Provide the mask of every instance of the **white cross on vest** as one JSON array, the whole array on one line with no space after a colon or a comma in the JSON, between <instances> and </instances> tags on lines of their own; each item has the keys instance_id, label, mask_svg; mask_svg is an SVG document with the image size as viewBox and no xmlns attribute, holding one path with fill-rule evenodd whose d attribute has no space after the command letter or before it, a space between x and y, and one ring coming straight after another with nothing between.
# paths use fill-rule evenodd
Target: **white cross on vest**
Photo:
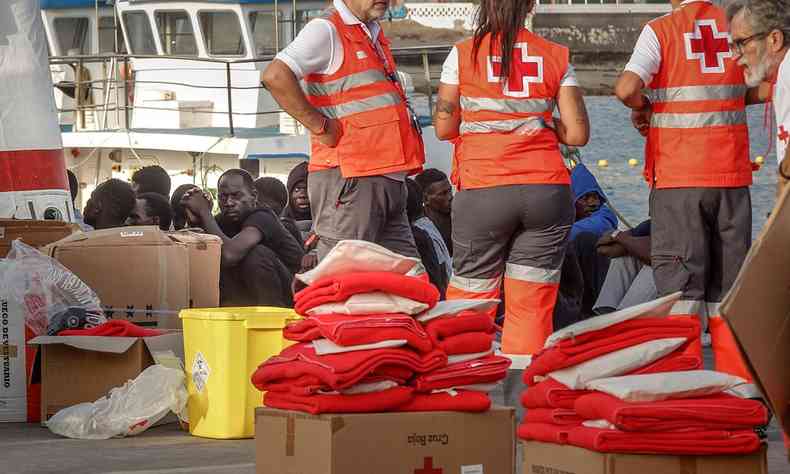
<instances>
[{"instance_id":1,"label":"white cross on vest","mask_svg":"<svg viewBox=\"0 0 790 474\"><path fill-rule=\"evenodd\" d=\"M716 21L712 19L695 21L693 33L684 33L686 56L688 60L699 60L702 73L721 73L725 72L724 60L733 56L729 46L730 35L726 32L719 32Z\"/></svg>"},{"instance_id":2,"label":"white cross on vest","mask_svg":"<svg viewBox=\"0 0 790 474\"><path fill-rule=\"evenodd\" d=\"M543 58L539 56L529 56L527 50L527 43L522 42L514 44L513 60L510 66L511 70L503 88L503 94L507 96L522 98L530 96L529 87L529 83L543 83ZM487 74L489 83L496 83L500 82L502 78L501 63L501 57L497 56L489 56L487 62Z\"/></svg>"}]
</instances>

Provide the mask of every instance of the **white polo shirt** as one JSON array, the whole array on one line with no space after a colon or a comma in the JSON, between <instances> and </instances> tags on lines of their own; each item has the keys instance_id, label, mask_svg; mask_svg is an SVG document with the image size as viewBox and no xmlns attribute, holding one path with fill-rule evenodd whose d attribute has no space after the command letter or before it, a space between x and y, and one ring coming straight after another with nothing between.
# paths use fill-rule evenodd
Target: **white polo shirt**
<instances>
[{"instance_id":1,"label":"white polo shirt","mask_svg":"<svg viewBox=\"0 0 790 474\"><path fill-rule=\"evenodd\" d=\"M776 143L777 159L780 164L784 160L790 141L790 51L787 51L779 68L776 83L774 87L773 98L773 105L775 114L777 129L777 139Z\"/></svg>"},{"instance_id":2,"label":"white polo shirt","mask_svg":"<svg viewBox=\"0 0 790 474\"><path fill-rule=\"evenodd\" d=\"M312 73L326 74L332 74L338 71L343 61L344 56L343 45L335 26L328 19L318 18L307 23L291 44L277 54L275 58L286 64L299 80ZM378 38L381 28L377 20L366 23L361 22L348 8L342 0L334 0L333 5L346 25L360 24L371 40L378 50Z\"/></svg>"},{"instance_id":3,"label":"white polo shirt","mask_svg":"<svg viewBox=\"0 0 790 474\"><path fill-rule=\"evenodd\" d=\"M638 39L631 57L624 70L632 72L640 76L646 86L650 84L657 73L661 65L661 47L655 32L648 23L643 29ZM680 4L680 8L691 3L699 2L712 3L710 0L685 0Z\"/></svg>"}]
</instances>

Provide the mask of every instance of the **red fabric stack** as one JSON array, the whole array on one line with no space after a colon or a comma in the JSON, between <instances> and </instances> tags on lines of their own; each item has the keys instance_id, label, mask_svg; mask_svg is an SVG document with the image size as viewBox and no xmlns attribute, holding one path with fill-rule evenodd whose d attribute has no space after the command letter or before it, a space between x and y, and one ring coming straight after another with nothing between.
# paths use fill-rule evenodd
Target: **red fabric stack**
<instances>
[{"instance_id":1,"label":"red fabric stack","mask_svg":"<svg viewBox=\"0 0 790 474\"><path fill-rule=\"evenodd\" d=\"M746 454L758 450L761 442L754 428L768 423L768 413L763 403L722 393L700 397L635 403L621 400L611 395L589 390L572 390L550 377L550 372L574 366L619 350L657 339L685 337L688 342L669 354L628 374L652 374L700 369L703 361L683 353L689 344L696 343L700 328L696 320L653 317L643 317L621 321L611 325L593 323L588 326L595 329L580 331L552 339L542 351L535 355L530 366L524 372L524 382L529 386L522 396L522 403L528 410L517 432L522 439L561 444L569 444L600 452L691 455Z\"/></svg>"},{"instance_id":2,"label":"red fabric stack","mask_svg":"<svg viewBox=\"0 0 790 474\"><path fill-rule=\"evenodd\" d=\"M510 363L509 359L493 355L493 346L495 331L493 320L481 310L465 310L454 313L450 312L434 318L420 318L435 347L448 355L448 366L418 375L412 381L416 394L413 402L401 407L400 411L435 411L446 410L476 412L485 411L490 408L491 402L488 393L495 385L506 377Z\"/></svg>"},{"instance_id":3,"label":"red fabric stack","mask_svg":"<svg viewBox=\"0 0 790 474\"><path fill-rule=\"evenodd\" d=\"M411 299L433 308L437 303L440 293L430 283L421 278L386 272L366 272L332 276L321 279L295 295L295 310L306 318L289 325L284 329L284 338L298 342L260 365L252 377L252 383L264 393L264 404L270 407L302 411L315 414L331 412L338 413L441 410L479 411L487 409L490 403L486 395L473 392L458 394L446 392L434 395L428 386L443 386L440 380L490 380L492 371L499 371L499 360L485 360L472 367L448 366L447 347L451 353L491 351L491 324L483 326L477 321L478 335L467 339L453 337L467 331L447 329L440 325L430 328L425 327L411 315L398 313L354 315L340 314L307 315L312 308L330 303L343 303L354 295L379 292ZM420 378L429 374L435 377Z\"/></svg>"}]
</instances>

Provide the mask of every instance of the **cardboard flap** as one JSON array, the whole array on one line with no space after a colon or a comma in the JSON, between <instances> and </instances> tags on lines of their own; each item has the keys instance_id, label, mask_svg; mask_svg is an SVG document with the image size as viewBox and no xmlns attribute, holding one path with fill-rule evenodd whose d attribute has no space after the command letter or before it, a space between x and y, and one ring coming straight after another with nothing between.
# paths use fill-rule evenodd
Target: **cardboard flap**
<instances>
[{"instance_id":1,"label":"cardboard flap","mask_svg":"<svg viewBox=\"0 0 790 474\"><path fill-rule=\"evenodd\" d=\"M790 254L787 250L787 244L790 239L790 186L786 186L762 232L752 246L734 285L722 304L721 309L743 353L755 380L769 401L775 414L786 432L790 432L790 415L787 410L790 399L790 294L787 283L790 279Z\"/></svg>"},{"instance_id":2,"label":"cardboard flap","mask_svg":"<svg viewBox=\"0 0 790 474\"><path fill-rule=\"evenodd\" d=\"M139 338L127 337L80 336L39 336L29 341L29 344L39 345L62 344L70 346L78 349L99 352L116 353L118 354L125 353Z\"/></svg>"},{"instance_id":3,"label":"cardboard flap","mask_svg":"<svg viewBox=\"0 0 790 474\"><path fill-rule=\"evenodd\" d=\"M182 331L172 331L162 335L149 337L144 338L144 342L154 360L158 362L158 357L163 354L167 355L168 353L172 354L183 362L184 360L183 335Z\"/></svg>"},{"instance_id":4,"label":"cardboard flap","mask_svg":"<svg viewBox=\"0 0 790 474\"><path fill-rule=\"evenodd\" d=\"M168 235L175 241L189 245L198 249L199 250L205 250L208 245L221 245L223 240L219 237L211 234L200 233L189 230L181 230L179 231L169 232Z\"/></svg>"},{"instance_id":5,"label":"cardboard flap","mask_svg":"<svg viewBox=\"0 0 790 474\"><path fill-rule=\"evenodd\" d=\"M46 246L48 250L56 249L62 247L120 246L165 245L179 245L165 232L161 231L158 226L137 226L133 227L123 227L84 232L77 233Z\"/></svg>"}]
</instances>

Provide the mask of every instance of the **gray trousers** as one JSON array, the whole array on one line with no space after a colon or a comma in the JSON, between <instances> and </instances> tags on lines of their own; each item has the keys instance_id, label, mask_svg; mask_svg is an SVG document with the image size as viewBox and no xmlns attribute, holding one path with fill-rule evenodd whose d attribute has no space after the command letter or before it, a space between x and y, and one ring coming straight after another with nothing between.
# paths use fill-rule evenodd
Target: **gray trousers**
<instances>
[{"instance_id":1,"label":"gray trousers","mask_svg":"<svg viewBox=\"0 0 790 474\"><path fill-rule=\"evenodd\" d=\"M718 306L734 282L750 247L752 222L750 193L748 187L736 188L693 188L659 189L652 191L650 199L650 212L652 220L651 237L651 258L657 289L660 297L681 290L684 300L698 303L700 315L718 315Z\"/></svg>"},{"instance_id":2,"label":"gray trousers","mask_svg":"<svg viewBox=\"0 0 790 474\"><path fill-rule=\"evenodd\" d=\"M308 191L313 218L313 227L319 238L317 249L319 260L323 259L326 255L339 241L351 239L373 242L399 254L411 257L419 257L406 213L407 189L404 182L381 176L343 178L339 167L326 170L310 172L308 182Z\"/></svg>"},{"instance_id":3,"label":"gray trousers","mask_svg":"<svg viewBox=\"0 0 790 474\"><path fill-rule=\"evenodd\" d=\"M644 264L632 255L612 259L603 285L593 309L604 308L623 309L657 299L657 291L652 268Z\"/></svg>"}]
</instances>

